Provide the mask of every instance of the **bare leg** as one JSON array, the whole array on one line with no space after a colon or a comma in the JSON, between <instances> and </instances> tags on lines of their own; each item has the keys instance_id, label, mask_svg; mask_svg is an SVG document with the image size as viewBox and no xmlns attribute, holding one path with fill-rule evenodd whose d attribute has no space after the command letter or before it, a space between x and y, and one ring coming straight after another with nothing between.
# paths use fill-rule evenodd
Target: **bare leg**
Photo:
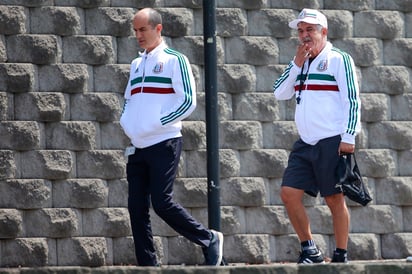
<instances>
[{"instance_id":1,"label":"bare leg","mask_svg":"<svg viewBox=\"0 0 412 274\"><path fill-rule=\"evenodd\" d=\"M300 242L311 240L312 236L310 228L310 224L308 216L307 216L305 208L302 202L303 195L305 194L303 190L283 186L281 189L281 198L285 206L291 223L293 227L299 238Z\"/></svg>"},{"instance_id":2,"label":"bare leg","mask_svg":"<svg viewBox=\"0 0 412 274\"><path fill-rule=\"evenodd\" d=\"M326 202L331 211L333 222L336 245L337 248L345 249L346 251L348 242L349 226L350 222L349 213L343 194L337 194L325 197Z\"/></svg>"}]
</instances>

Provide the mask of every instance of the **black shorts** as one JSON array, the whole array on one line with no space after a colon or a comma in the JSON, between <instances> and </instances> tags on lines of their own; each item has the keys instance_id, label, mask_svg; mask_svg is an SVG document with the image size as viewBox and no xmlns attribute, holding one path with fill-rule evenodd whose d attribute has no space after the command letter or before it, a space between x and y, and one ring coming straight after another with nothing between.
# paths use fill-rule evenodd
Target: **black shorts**
<instances>
[{"instance_id":1,"label":"black shorts","mask_svg":"<svg viewBox=\"0 0 412 274\"><path fill-rule=\"evenodd\" d=\"M335 172L339 157L338 151L341 140L341 136L339 135L333 137L322 139L315 145L311 145L307 144L300 139L294 143L292 151L289 156L288 165L285 170L282 182L282 186L286 186L303 190L310 195L316 197L319 192L322 197L331 195L342 192L338 188L334 188L337 182Z\"/></svg>"}]
</instances>

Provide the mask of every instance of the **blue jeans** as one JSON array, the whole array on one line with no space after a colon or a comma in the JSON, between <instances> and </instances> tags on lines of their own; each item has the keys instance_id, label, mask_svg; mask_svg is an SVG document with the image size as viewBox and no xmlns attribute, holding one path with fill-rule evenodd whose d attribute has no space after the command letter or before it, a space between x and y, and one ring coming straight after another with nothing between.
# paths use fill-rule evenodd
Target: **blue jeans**
<instances>
[{"instance_id":1,"label":"blue jeans","mask_svg":"<svg viewBox=\"0 0 412 274\"><path fill-rule=\"evenodd\" d=\"M180 205L173 200L173 186L182 148L182 137L167 140L149 147L141 149L136 148L135 154L129 156L126 170L129 187L128 207L129 211L137 261L140 266L152 266L157 264L154 246L149 212L150 200L154 211L160 217L177 232L191 241L203 247L208 247L211 237L211 232L198 222Z\"/></svg>"}]
</instances>

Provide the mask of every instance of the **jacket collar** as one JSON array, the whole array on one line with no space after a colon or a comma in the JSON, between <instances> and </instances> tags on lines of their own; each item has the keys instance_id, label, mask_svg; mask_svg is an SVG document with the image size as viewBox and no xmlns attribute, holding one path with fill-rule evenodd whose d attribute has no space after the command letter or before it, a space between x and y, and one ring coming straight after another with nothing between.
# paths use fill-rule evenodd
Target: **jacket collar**
<instances>
[{"instance_id":1,"label":"jacket collar","mask_svg":"<svg viewBox=\"0 0 412 274\"><path fill-rule=\"evenodd\" d=\"M163 50L168 47L166 43L166 42L163 41L163 38L162 41L162 42L156 47L151 51L148 53L147 54L146 49L142 54L141 52L141 57L145 57L145 56L149 57L155 55L159 52Z\"/></svg>"}]
</instances>

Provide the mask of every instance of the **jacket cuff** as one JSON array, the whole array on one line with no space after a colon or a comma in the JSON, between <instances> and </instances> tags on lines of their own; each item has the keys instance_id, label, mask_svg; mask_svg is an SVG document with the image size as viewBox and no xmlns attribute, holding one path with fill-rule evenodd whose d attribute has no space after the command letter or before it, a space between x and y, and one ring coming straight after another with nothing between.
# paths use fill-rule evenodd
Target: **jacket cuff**
<instances>
[{"instance_id":1,"label":"jacket cuff","mask_svg":"<svg viewBox=\"0 0 412 274\"><path fill-rule=\"evenodd\" d=\"M350 144L355 144L355 136L347 133L344 133L342 137L341 143L342 142L344 142Z\"/></svg>"}]
</instances>

